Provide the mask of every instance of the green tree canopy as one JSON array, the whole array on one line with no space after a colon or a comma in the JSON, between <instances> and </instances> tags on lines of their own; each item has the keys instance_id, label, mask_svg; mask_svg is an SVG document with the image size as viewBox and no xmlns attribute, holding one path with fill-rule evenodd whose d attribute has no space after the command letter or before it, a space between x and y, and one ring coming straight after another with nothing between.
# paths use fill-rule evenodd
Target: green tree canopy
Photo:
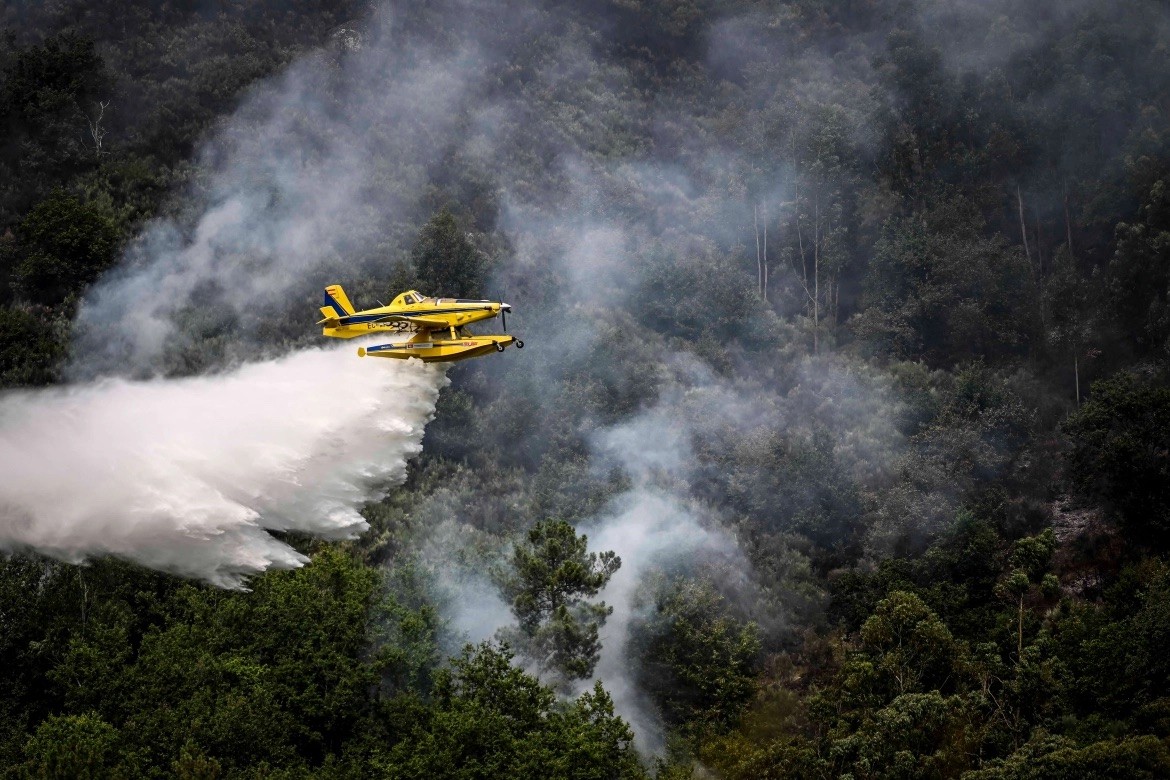
<instances>
[{"instance_id":1,"label":"green tree canopy","mask_svg":"<svg viewBox=\"0 0 1170 780\"><path fill-rule=\"evenodd\" d=\"M28 776L48 780L97 780L128 775L125 767L118 768L118 731L95 714L88 713L81 715L52 716L42 722L25 747L27 759L24 769Z\"/></svg>"},{"instance_id":2,"label":"green tree canopy","mask_svg":"<svg viewBox=\"0 0 1170 780\"><path fill-rule=\"evenodd\" d=\"M39 196L54 187L64 185L71 174L90 168L97 163L95 144L90 136L89 119L97 113L99 101L109 97L112 78L92 39L70 32L45 38L42 44L18 52L0 75L0 226L8 226L18 214L8 212L14 206L22 211Z\"/></svg>"},{"instance_id":3,"label":"green tree canopy","mask_svg":"<svg viewBox=\"0 0 1170 780\"><path fill-rule=\"evenodd\" d=\"M19 308L0 307L0 385L7 387L47 384L56 378L55 364L65 351L56 334L57 324L27 310Z\"/></svg>"},{"instance_id":4,"label":"green tree canopy","mask_svg":"<svg viewBox=\"0 0 1170 780\"><path fill-rule=\"evenodd\" d=\"M1157 352L1164 356L1170 353L1170 177L1159 179L1152 184L1135 219L1118 225L1116 229L1117 243L1115 252L1109 266L1110 278L1110 291L1116 314L1126 333L1132 334L1141 352Z\"/></svg>"},{"instance_id":5,"label":"green tree canopy","mask_svg":"<svg viewBox=\"0 0 1170 780\"><path fill-rule=\"evenodd\" d=\"M657 702L668 724L680 728L724 730L735 724L756 691L755 668L761 647L758 626L752 622L743 622L728 613L727 605L709 580L663 580L652 587L653 597L649 616L634 628L634 651L643 658L639 676L643 686Z\"/></svg>"},{"instance_id":6,"label":"green tree canopy","mask_svg":"<svg viewBox=\"0 0 1170 780\"><path fill-rule=\"evenodd\" d=\"M70 294L84 288L112 263L121 237L114 219L97 207L85 203L75 196L59 191L39 203L21 222L17 231L19 260L14 274L17 284L31 300L54 305Z\"/></svg>"},{"instance_id":7,"label":"green tree canopy","mask_svg":"<svg viewBox=\"0 0 1170 780\"><path fill-rule=\"evenodd\" d=\"M482 288L484 281L484 263L480 252L461 229L450 210L444 209L432 217L423 228L412 250L412 258L417 275L426 288L423 292L430 295L467 298L479 298L483 293Z\"/></svg>"},{"instance_id":8,"label":"green tree canopy","mask_svg":"<svg viewBox=\"0 0 1170 780\"><path fill-rule=\"evenodd\" d=\"M554 671L568 678L585 678L591 675L600 651L599 630L612 610L604 602L592 603L587 600L597 595L621 565L620 558L611 551L592 553L587 551L588 536L578 534L568 522L559 521L539 521L528 533L525 540L514 548L511 563L511 571L504 579L503 588L519 624L519 632L514 636L519 648L543 669Z\"/></svg>"},{"instance_id":9,"label":"green tree canopy","mask_svg":"<svg viewBox=\"0 0 1170 780\"><path fill-rule=\"evenodd\" d=\"M486 643L477 647L467 646L449 669L437 673L433 707L419 712L405 735L376 765L387 777L417 780L448 778L471 780L505 778L540 780L614 780L646 777L632 748L633 733L614 712L612 699L599 684L572 702L559 702L553 691L511 664L511 652Z\"/></svg>"},{"instance_id":10,"label":"green tree canopy","mask_svg":"<svg viewBox=\"0 0 1170 780\"><path fill-rule=\"evenodd\" d=\"M1170 389L1130 373L1121 373L1111 379L1094 382L1090 399L1064 425L1075 446L1069 462L1072 481L1084 494L1102 499L1117 512L1124 525L1145 542L1165 549L1170 528L1170 414Z\"/></svg>"},{"instance_id":11,"label":"green tree canopy","mask_svg":"<svg viewBox=\"0 0 1170 780\"><path fill-rule=\"evenodd\" d=\"M866 310L853 322L856 333L884 353L946 365L968 359L999 358L1023 352L1037 334L1034 286L1025 256L1006 242L1002 236L987 236L985 223L974 203L962 197L943 198L920 212L889 219L877 244L866 282Z\"/></svg>"}]
</instances>

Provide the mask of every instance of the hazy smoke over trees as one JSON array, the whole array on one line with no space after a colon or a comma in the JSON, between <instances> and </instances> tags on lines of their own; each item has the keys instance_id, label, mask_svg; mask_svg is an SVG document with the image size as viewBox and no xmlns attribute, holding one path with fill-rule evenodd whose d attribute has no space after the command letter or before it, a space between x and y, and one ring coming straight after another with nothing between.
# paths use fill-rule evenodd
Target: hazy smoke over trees
<instances>
[{"instance_id":1,"label":"hazy smoke over trees","mask_svg":"<svg viewBox=\"0 0 1170 780\"><path fill-rule=\"evenodd\" d=\"M55 538L38 520L59 508L49 483L30 476L0 499L21 519L10 541L71 557L102 551L123 554L138 541L114 522L129 501L181 545L137 560L233 586L252 571L301 561L260 529L297 528L336 536L363 528L353 513L372 482L401 475L441 382L437 375L347 359L349 351L295 351L319 337L311 323L320 286L338 281L362 307L416 282L423 291L506 297L527 349L455 368L406 487L365 508L373 558L391 566L417 563L455 596L448 611L454 627L482 640L512 620L498 598L482 592L517 540L538 521L564 519L590 535L590 552L613 550L623 563L598 596L615 609L603 627L597 671L647 746L660 747L663 684L686 676L636 649L656 646L670 609L726 631L720 652L742 671L801 641L793 626L824 628L828 584L839 571L928 546L975 506L1016 530L1039 518L1053 458L1032 435L1079 403L1083 347L1110 334L1108 317L1081 317L1087 278L1142 278L1161 256L1152 241L1164 194L1143 162L1165 153L1164 66L1167 14L1159 4L911 3L452 2L383 3L324 47L254 88L201 146L195 183L129 247L120 266L92 287L79 309L71 370L77 380L113 375L200 375L281 351L288 357L193 379L137 385L114 381L4 400L12 461L31 423L73 440L73 478L95 469L141 393L177 418L111 446L130 465L145 456L153 480L114 478L104 511ZM1165 350L1164 294L1110 294L1144 340L1117 353ZM203 397L232 407L232 440L193 441ZM729 724L748 698L712 702L694 690L694 719ZM1134 250L1111 257L1115 224L1144 204L1147 223L1119 232ZM176 448L201 452L199 468L167 469ZM440 245L459 255L449 276L431 262ZM1018 489L1010 502L983 489L997 479ZM85 427L61 430L52 421L70 408ZM187 555L189 538L214 554L200 563ZM211 489L223 501L208 508L194 500ZM149 548L160 531L148 522L141 529ZM261 397L270 380L284 406ZM99 536L77 545L82 525Z\"/></svg>"}]
</instances>

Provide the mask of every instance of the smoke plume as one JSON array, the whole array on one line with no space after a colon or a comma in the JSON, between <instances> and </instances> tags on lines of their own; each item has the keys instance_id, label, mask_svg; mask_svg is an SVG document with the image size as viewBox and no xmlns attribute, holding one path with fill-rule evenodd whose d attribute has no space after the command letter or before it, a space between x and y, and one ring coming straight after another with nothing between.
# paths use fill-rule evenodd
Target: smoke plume
<instances>
[{"instance_id":1,"label":"smoke plume","mask_svg":"<svg viewBox=\"0 0 1170 780\"><path fill-rule=\"evenodd\" d=\"M710 523L704 523L693 507L685 505L675 497L649 489L628 492L613 503L612 512L599 519L597 525L586 528L592 549L616 551L624 563L607 585L601 596L614 610L601 631L602 648L595 674L614 698L615 710L634 727L638 748L652 754L660 754L664 748L664 727L653 704L636 683L634 665L627 649L636 613L635 605L638 588L646 574L655 567L670 567L682 560L723 558L736 560L745 573L748 569L733 538L724 530Z\"/></svg>"},{"instance_id":2,"label":"smoke plume","mask_svg":"<svg viewBox=\"0 0 1170 780\"><path fill-rule=\"evenodd\" d=\"M159 373L167 353L198 346L202 327L226 332L231 347L265 345L273 321L293 310L311 316L309 291L331 282L352 282L389 271L387 239L408 230L433 154L433 139L451 134L457 106L469 84L465 74L474 72L474 47L446 51L415 40L407 52L391 41L397 29L392 15L376 10L342 52L327 47L302 56L284 72L258 84L227 119L201 145L197 158L201 176L181 194L183 206L175 214L151 221L127 249L121 268L96 283L80 306L75 337L77 345L69 372L74 379L114 374L148 375Z\"/></svg>"},{"instance_id":3,"label":"smoke plume","mask_svg":"<svg viewBox=\"0 0 1170 780\"><path fill-rule=\"evenodd\" d=\"M350 345L335 348L306 350L211 377L135 382L113 379L56 390L8 395L0 405L0 468L6 476L0 487L0 550L33 549L73 563L106 553L227 588L241 588L248 576L272 568L296 568L308 560L269 531L300 531L331 539L352 538L367 527L357 510L374 486L402 477L407 458L419 450L424 426L431 417L443 374L428 366L358 359Z\"/></svg>"}]
</instances>

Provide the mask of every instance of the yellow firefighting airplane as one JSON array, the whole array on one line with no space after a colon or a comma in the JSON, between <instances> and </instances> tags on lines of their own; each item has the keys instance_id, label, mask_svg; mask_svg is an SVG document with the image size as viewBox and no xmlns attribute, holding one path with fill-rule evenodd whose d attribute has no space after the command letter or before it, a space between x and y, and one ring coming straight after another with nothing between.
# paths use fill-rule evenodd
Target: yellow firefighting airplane
<instances>
[{"instance_id":1,"label":"yellow firefighting airplane","mask_svg":"<svg viewBox=\"0 0 1170 780\"><path fill-rule=\"evenodd\" d=\"M409 340L358 349L358 355L404 359L417 358L427 362L447 362L481 356L493 351L502 352L510 344L523 349L523 342L510 335L477 335L468 333L464 328L474 322L501 316L506 330L506 313L512 309L508 304L494 301L426 297L413 290L400 294L387 306L357 312L340 285L329 285L325 290L321 312L324 317L318 324L323 325L323 335L336 338L350 338L381 332L413 334Z\"/></svg>"}]
</instances>

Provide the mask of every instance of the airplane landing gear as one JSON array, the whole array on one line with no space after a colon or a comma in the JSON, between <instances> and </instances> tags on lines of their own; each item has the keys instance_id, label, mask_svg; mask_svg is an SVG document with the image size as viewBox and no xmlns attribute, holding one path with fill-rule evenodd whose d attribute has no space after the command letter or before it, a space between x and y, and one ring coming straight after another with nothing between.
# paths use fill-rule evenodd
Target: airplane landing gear
<instances>
[{"instance_id":1,"label":"airplane landing gear","mask_svg":"<svg viewBox=\"0 0 1170 780\"><path fill-rule=\"evenodd\" d=\"M524 342L518 339L516 340L515 341L515 345L518 349L522 349L524 346Z\"/></svg>"}]
</instances>

